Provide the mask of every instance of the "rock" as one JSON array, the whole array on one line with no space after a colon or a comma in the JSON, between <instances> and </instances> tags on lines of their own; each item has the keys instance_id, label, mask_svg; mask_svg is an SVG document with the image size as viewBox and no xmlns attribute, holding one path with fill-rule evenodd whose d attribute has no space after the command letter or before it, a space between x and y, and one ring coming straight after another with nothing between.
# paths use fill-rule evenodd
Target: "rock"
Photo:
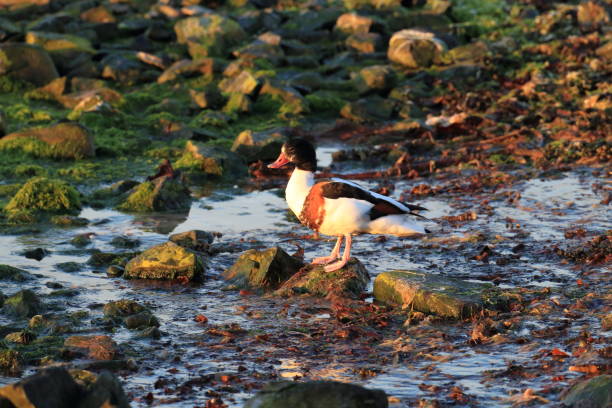
<instances>
[{"instance_id":1,"label":"rock","mask_svg":"<svg viewBox=\"0 0 612 408\"><path fill-rule=\"evenodd\" d=\"M70 240L70 243L74 246L80 248L82 248L91 244L92 242L92 236L96 235L93 233L83 233L75 236Z\"/></svg>"},{"instance_id":2,"label":"rock","mask_svg":"<svg viewBox=\"0 0 612 408\"><path fill-rule=\"evenodd\" d=\"M103 335L93 335L91 336L69 336L64 342L64 347L75 353L87 355L90 358L96 360L114 360L118 352L117 345L109 336Z\"/></svg>"},{"instance_id":3,"label":"rock","mask_svg":"<svg viewBox=\"0 0 612 408\"><path fill-rule=\"evenodd\" d=\"M129 329L139 329L155 327L156 328L160 326L158 319L154 316L150 310L134 301L128 300L122 300L118 301L110 302L104 306L103 310L105 318L112 320L113 322L120 323Z\"/></svg>"},{"instance_id":4,"label":"rock","mask_svg":"<svg viewBox=\"0 0 612 408\"><path fill-rule=\"evenodd\" d=\"M93 137L86 128L77 123L71 122L63 122L48 127L28 129L9 134L0 139L0 150L16 149L20 149L37 157L50 157L58 159L79 159L95 156L95 149Z\"/></svg>"},{"instance_id":5,"label":"rock","mask_svg":"<svg viewBox=\"0 0 612 408\"><path fill-rule=\"evenodd\" d=\"M297 272L303 265L302 261L289 255L283 250L279 246L260 251L253 249L245 251L231 267L223 272L223 277L233 286L240 288L253 288L276 289L285 281Z\"/></svg>"},{"instance_id":6,"label":"rock","mask_svg":"<svg viewBox=\"0 0 612 408\"><path fill-rule=\"evenodd\" d=\"M256 59L261 59L265 60L270 64L274 66L280 66L283 62L285 58L284 52L280 45L266 41L268 38L264 37L264 41L259 39L233 52L233 54L237 59L247 61L252 61Z\"/></svg>"},{"instance_id":7,"label":"rock","mask_svg":"<svg viewBox=\"0 0 612 408\"><path fill-rule=\"evenodd\" d=\"M431 65L435 57L444 51L445 47L444 43L435 37L433 33L410 29L406 29L394 33L390 40L387 56L392 61L400 64L409 68L414 68L427 67Z\"/></svg>"},{"instance_id":8,"label":"rock","mask_svg":"<svg viewBox=\"0 0 612 408\"><path fill-rule=\"evenodd\" d=\"M25 378L16 383L0 388L0 402L3 399L10 401L8 407L31 407L58 408L70 406L77 407L82 391L78 384L73 379L65 368L55 367L42 370L31 376Z\"/></svg>"},{"instance_id":9,"label":"rock","mask_svg":"<svg viewBox=\"0 0 612 408\"><path fill-rule=\"evenodd\" d=\"M381 35L377 33L359 33L350 35L345 41L346 46L351 49L359 53L366 54L373 54L383 49L383 40Z\"/></svg>"},{"instance_id":10,"label":"rock","mask_svg":"<svg viewBox=\"0 0 612 408\"><path fill-rule=\"evenodd\" d=\"M81 408L97 408L101 407L124 408L129 408L130 404L119 380L115 375L107 371L103 371L92 385L88 387L86 395L80 400L78 407Z\"/></svg>"},{"instance_id":11,"label":"rock","mask_svg":"<svg viewBox=\"0 0 612 408\"><path fill-rule=\"evenodd\" d=\"M214 240L214 235L210 232L198 230L192 230L184 232L170 235L169 240L174 243L188 249L194 250L200 252L207 252L210 246Z\"/></svg>"},{"instance_id":12,"label":"rock","mask_svg":"<svg viewBox=\"0 0 612 408\"><path fill-rule=\"evenodd\" d=\"M143 82L147 79L143 74L144 67L136 57L131 55L125 55L117 53L111 53L100 61L102 68L102 78L110 79L124 86L131 86Z\"/></svg>"},{"instance_id":13,"label":"rock","mask_svg":"<svg viewBox=\"0 0 612 408\"><path fill-rule=\"evenodd\" d=\"M189 89L191 99L199 108L206 109L217 109L221 107L224 103L224 99L217 87L211 86L206 89L202 90Z\"/></svg>"},{"instance_id":14,"label":"rock","mask_svg":"<svg viewBox=\"0 0 612 408\"><path fill-rule=\"evenodd\" d=\"M50 220L53 225L64 227L80 227L85 226L90 222L85 218L67 215L55 215L57 216L52 216Z\"/></svg>"},{"instance_id":15,"label":"rock","mask_svg":"<svg viewBox=\"0 0 612 408\"><path fill-rule=\"evenodd\" d=\"M100 267L101 266L107 266L112 264L123 265L130 259L140 254L137 252L110 253L98 252L91 255L87 262L88 265Z\"/></svg>"},{"instance_id":16,"label":"rock","mask_svg":"<svg viewBox=\"0 0 612 408\"><path fill-rule=\"evenodd\" d=\"M487 44L481 41L478 41L456 47L450 50L449 54L454 63L477 63L483 61L489 54L489 50Z\"/></svg>"},{"instance_id":17,"label":"rock","mask_svg":"<svg viewBox=\"0 0 612 408\"><path fill-rule=\"evenodd\" d=\"M14 332L7 334L4 338L5 340L13 343L26 345L31 343L37 336L29 330L23 330L21 331Z\"/></svg>"},{"instance_id":18,"label":"rock","mask_svg":"<svg viewBox=\"0 0 612 408\"><path fill-rule=\"evenodd\" d=\"M178 178L174 178L169 176L163 176L150 181L145 181L133 189L128 196L116 208L120 210L130 212L174 211L185 211L189 209L191 204L191 195L189 190L185 184Z\"/></svg>"},{"instance_id":19,"label":"rock","mask_svg":"<svg viewBox=\"0 0 612 408\"><path fill-rule=\"evenodd\" d=\"M229 93L238 93L248 95L253 95L259 84L257 80L250 72L246 71L242 71L239 75L232 77L223 79L219 84L219 89L224 92Z\"/></svg>"},{"instance_id":20,"label":"rock","mask_svg":"<svg viewBox=\"0 0 612 408\"><path fill-rule=\"evenodd\" d=\"M602 317L601 320L601 326L604 331L607 331L612 330L612 312L609 312L609 313Z\"/></svg>"},{"instance_id":21,"label":"rock","mask_svg":"<svg viewBox=\"0 0 612 408\"><path fill-rule=\"evenodd\" d=\"M250 130L246 130L242 132L237 136L232 145L231 150L241 155L249 163L259 160L267 161L275 159L282 145L288 138L288 129L284 128L277 128L259 132L254 132Z\"/></svg>"},{"instance_id":22,"label":"rock","mask_svg":"<svg viewBox=\"0 0 612 408\"><path fill-rule=\"evenodd\" d=\"M80 209L80 204L79 193L71 186L62 181L43 177L37 177L28 180L9 202L4 209L10 219L19 217L24 212L31 214L40 213L74 213Z\"/></svg>"},{"instance_id":23,"label":"rock","mask_svg":"<svg viewBox=\"0 0 612 408\"><path fill-rule=\"evenodd\" d=\"M367 271L360 261L355 258L351 258L345 267L333 272L325 272L322 266L309 265L301 270L286 281L275 293L276 295L287 296L306 293L311 295L324 297L330 295L356 298L365 290L370 279Z\"/></svg>"},{"instance_id":24,"label":"rock","mask_svg":"<svg viewBox=\"0 0 612 408\"><path fill-rule=\"evenodd\" d=\"M361 16L355 13L345 13L340 16L336 21L335 30L346 34L365 34L369 32L373 24L372 18Z\"/></svg>"},{"instance_id":25,"label":"rock","mask_svg":"<svg viewBox=\"0 0 612 408\"><path fill-rule=\"evenodd\" d=\"M229 95L229 98L226 104L223 108L223 112L224 112L230 115L235 114L248 113L252 111L252 102L250 98L246 95L241 93L233 93Z\"/></svg>"},{"instance_id":26,"label":"rock","mask_svg":"<svg viewBox=\"0 0 612 408\"><path fill-rule=\"evenodd\" d=\"M345 118L358 123L362 123L375 122L383 120L389 120L393 114L395 103L389 100L382 98L377 95L359 99L357 101L346 104L340 111L340 115Z\"/></svg>"},{"instance_id":27,"label":"rock","mask_svg":"<svg viewBox=\"0 0 612 408\"><path fill-rule=\"evenodd\" d=\"M4 303L3 312L18 318L22 318L31 317L41 312L43 308L43 305L36 294L27 288L26 290L22 290L7 298Z\"/></svg>"},{"instance_id":28,"label":"rock","mask_svg":"<svg viewBox=\"0 0 612 408\"><path fill-rule=\"evenodd\" d=\"M144 311L139 313L130 315L125 317L124 322L125 326L129 329L136 329L148 327L159 327L159 321L150 311Z\"/></svg>"},{"instance_id":29,"label":"rock","mask_svg":"<svg viewBox=\"0 0 612 408\"><path fill-rule=\"evenodd\" d=\"M69 72L80 64L84 64L95 52L89 40L83 37L71 34L36 31L30 31L26 34L25 41L26 43L40 46L48 52L59 71L65 73Z\"/></svg>"},{"instance_id":30,"label":"rock","mask_svg":"<svg viewBox=\"0 0 612 408\"><path fill-rule=\"evenodd\" d=\"M204 264L201 256L172 242L166 242L166 243L154 246L150 248L128 262L125 267L124 279L154 279L171 280L178 279L179 277L188 279L190 281L202 281L204 276Z\"/></svg>"},{"instance_id":31,"label":"rock","mask_svg":"<svg viewBox=\"0 0 612 408\"><path fill-rule=\"evenodd\" d=\"M116 301L112 301L104 305L103 310L104 316L111 318L121 318L146 311L147 311L147 308L143 306L132 300L120 300Z\"/></svg>"},{"instance_id":32,"label":"rock","mask_svg":"<svg viewBox=\"0 0 612 408\"><path fill-rule=\"evenodd\" d=\"M181 168L207 176L220 177L222 176L236 178L247 176L247 168L245 163L239 155L233 152L220 147L207 145L203 143L189 140L186 144L185 153L176 163L176 168Z\"/></svg>"},{"instance_id":33,"label":"rock","mask_svg":"<svg viewBox=\"0 0 612 408\"><path fill-rule=\"evenodd\" d=\"M596 30L609 24L610 20L610 17L605 7L597 1L591 0L583 1L578 5L577 16L578 23L583 30L588 31Z\"/></svg>"},{"instance_id":34,"label":"rock","mask_svg":"<svg viewBox=\"0 0 612 408\"><path fill-rule=\"evenodd\" d=\"M388 92L395 84L397 79L395 73L391 67L387 65L373 65L360 70L357 78L356 89L362 94L373 92Z\"/></svg>"},{"instance_id":35,"label":"rock","mask_svg":"<svg viewBox=\"0 0 612 408\"><path fill-rule=\"evenodd\" d=\"M124 268L118 265L111 265L107 268L106 272L108 277L118 277L122 276L124 272Z\"/></svg>"},{"instance_id":36,"label":"rock","mask_svg":"<svg viewBox=\"0 0 612 408\"><path fill-rule=\"evenodd\" d=\"M17 43L0 44L0 75L8 75L16 79L23 80L41 86L59 77L57 70L49 54L43 49L37 46Z\"/></svg>"},{"instance_id":37,"label":"rock","mask_svg":"<svg viewBox=\"0 0 612 408\"><path fill-rule=\"evenodd\" d=\"M0 350L0 373L11 375L18 375L21 370L21 357L18 351L12 350ZM4 388L0 388L0 403L2 403L2 397L5 397L2 392L6 387L2 387Z\"/></svg>"},{"instance_id":38,"label":"rock","mask_svg":"<svg viewBox=\"0 0 612 408\"><path fill-rule=\"evenodd\" d=\"M187 44L189 48L189 54L195 59L212 55L227 56L231 47L237 45L248 37L238 23L230 19L214 13L208 13L207 15L201 16L188 17L178 21L174 27L177 37L177 41L181 44Z\"/></svg>"},{"instance_id":39,"label":"rock","mask_svg":"<svg viewBox=\"0 0 612 408\"><path fill-rule=\"evenodd\" d=\"M141 241L136 238L133 239L125 236L119 236L114 238L110 241L110 245L111 245L116 248L123 248L128 249L135 248L139 246L140 246L140 242Z\"/></svg>"},{"instance_id":40,"label":"rock","mask_svg":"<svg viewBox=\"0 0 612 408\"><path fill-rule=\"evenodd\" d=\"M612 375L599 375L574 385L565 395L562 401L563 406L573 408L607 408L612 406L612 393L609 391L612 390Z\"/></svg>"},{"instance_id":41,"label":"rock","mask_svg":"<svg viewBox=\"0 0 612 408\"><path fill-rule=\"evenodd\" d=\"M175 80L181 77L186 78L203 75L204 76L212 77L216 71L220 70L219 64L212 58L201 58L196 60L184 59L178 61L174 63L169 67L158 77L157 82L161 84L167 82Z\"/></svg>"},{"instance_id":42,"label":"rock","mask_svg":"<svg viewBox=\"0 0 612 408\"><path fill-rule=\"evenodd\" d=\"M373 295L377 301L395 306L408 307L412 310L436 315L449 318L460 319L468 318L478 313L486 307L497 308L505 308L505 301L494 286L487 284L474 283L454 278L444 276L411 271L392 271L382 273L375 278Z\"/></svg>"},{"instance_id":43,"label":"rock","mask_svg":"<svg viewBox=\"0 0 612 408\"><path fill-rule=\"evenodd\" d=\"M55 268L67 273L73 273L82 270L82 265L76 262L63 262L65 263L61 263L55 264Z\"/></svg>"},{"instance_id":44,"label":"rock","mask_svg":"<svg viewBox=\"0 0 612 408\"><path fill-rule=\"evenodd\" d=\"M371 390L357 385L332 381L310 381L302 383L285 381L268 384L255 396L245 403L244 408L281 408L290 407L313 408L388 408L388 401L385 392L381 390Z\"/></svg>"},{"instance_id":45,"label":"rock","mask_svg":"<svg viewBox=\"0 0 612 408\"><path fill-rule=\"evenodd\" d=\"M24 270L7 265L3 264L0 264L0 280L12 280L18 282L22 282L33 279L33 276L28 272Z\"/></svg>"},{"instance_id":46,"label":"rock","mask_svg":"<svg viewBox=\"0 0 612 408\"><path fill-rule=\"evenodd\" d=\"M104 6L99 6L88 9L84 11L80 14L80 18L85 21L92 23L112 23L116 22L116 19L110 10Z\"/></svg>"},{"instance_id":47,"label":"rock","mask_svg":"<svg viewBox=\"0 0 612 408\"><path fill-rule=\"evenodd\" d=\"M50 253L46 250L42 248L34 248L36 249L27 250L23 252L22 253L25 258L32 259L39 261L40 261Z\"/></svg>"}]
</instances>

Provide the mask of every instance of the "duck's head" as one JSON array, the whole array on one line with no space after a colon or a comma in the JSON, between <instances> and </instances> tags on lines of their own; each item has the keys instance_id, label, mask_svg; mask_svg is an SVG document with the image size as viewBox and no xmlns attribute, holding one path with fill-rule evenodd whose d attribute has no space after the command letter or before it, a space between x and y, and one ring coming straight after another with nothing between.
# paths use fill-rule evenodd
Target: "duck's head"
<instances>
[{"instance_id":1,"label":"duck's head","mask_svg":"<svg viewBox=\"0 0 612 408\"><path fill-rule=\"evenodd\" d=\"M315 150L311 143L303 139L292 139L283 144L280 154L274 163L267 166L271 168L280 168L287 164L291 163L295 164L296 168L307 171L315 172L317 163Z\"/></svg>"}]
</instances>

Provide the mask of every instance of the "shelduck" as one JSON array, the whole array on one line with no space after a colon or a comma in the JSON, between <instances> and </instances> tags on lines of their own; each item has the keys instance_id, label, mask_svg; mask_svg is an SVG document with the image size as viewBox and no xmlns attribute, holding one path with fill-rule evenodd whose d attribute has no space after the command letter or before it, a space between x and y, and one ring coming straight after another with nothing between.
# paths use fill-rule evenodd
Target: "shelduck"
<instances>
[{"instance_id":1,"label":"shelduck","mask_svg":"<svg viewBox=\"0 0 612 408\"><path fill-rule=\"evenodd\" d=\"M286 200L289 207L304 225L322 234L338 237L330 256L314 258L312 264L324 264L327 272L335 271L345 266L350 257L352 234L358 233L379 234L389 234L399 236L406 236L418 234L424 234L429 232L424 226L412 220L408 216L421 216L413 211L427 210L421 206L399 202L391 198L368 190L353 182L337 178L315 183L316 153L312 144L303 139L295 139L285 142L276 161L267 167L279 168L291 163L296 164L286 188ZM346 242L342 257L338 259L343 238Z\"/></svg>"}]
</instances>

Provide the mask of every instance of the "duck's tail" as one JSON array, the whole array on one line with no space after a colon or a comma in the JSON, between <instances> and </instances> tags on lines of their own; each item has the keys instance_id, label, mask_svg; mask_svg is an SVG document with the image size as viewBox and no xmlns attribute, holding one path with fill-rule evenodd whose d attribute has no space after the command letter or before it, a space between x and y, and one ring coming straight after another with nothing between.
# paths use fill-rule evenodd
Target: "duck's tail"
<instances>
[{"instance_id":1,"label":"duck's tail","mask_svg":"<svg viewBox=\"0 0 612 408\"><path fill-rule=\"evenodd\" d=\"M409 219L406 215L396 214L398 215L391 215L378 218L370 222L366 232L372 234L388 234L400 236L406 236L418 234L425 234L431 232L422 225Z\"/></svg>"}]
</instances>

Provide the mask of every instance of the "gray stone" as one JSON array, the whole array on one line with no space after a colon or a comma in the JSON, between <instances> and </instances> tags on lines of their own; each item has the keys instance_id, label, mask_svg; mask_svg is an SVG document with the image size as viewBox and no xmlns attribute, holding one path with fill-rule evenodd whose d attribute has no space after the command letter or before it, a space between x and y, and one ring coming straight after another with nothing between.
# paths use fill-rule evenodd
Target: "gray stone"
<instances>
[{"instance_id":1,"label":"gray stone","mask_svg":"<svg viewBox=\"0 0 612 408\"><path fill-rule=\"evenodd\" d=\"M573 408L609 408L612 404L612 375L600 375L578 383L569 390L562 400L563 406Z\"/></svg>"}]
</instances>

